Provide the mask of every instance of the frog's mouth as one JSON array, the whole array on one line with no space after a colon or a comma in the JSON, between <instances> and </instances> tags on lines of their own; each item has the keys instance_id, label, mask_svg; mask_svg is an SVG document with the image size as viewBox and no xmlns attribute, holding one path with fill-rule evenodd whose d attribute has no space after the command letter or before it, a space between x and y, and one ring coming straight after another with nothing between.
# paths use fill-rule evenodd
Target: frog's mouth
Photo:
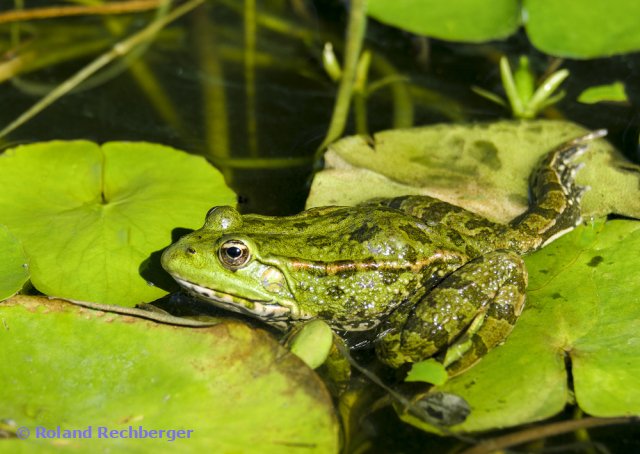
<instances>
[{"instance_id":1,"label":"frog's mouth","mask_svg":"<svg viewBox=\"0 0 640 454\"><path fill-rule=\"evenodd\" d=\"M208 301L221 308L235 312L260 318L266 322L280 322L289 320L291 309L277 304L273 304L268 300L260 300L244 298L228 293L212 289L178 278L174 277L178 284L197 297Z\"/></svg>"}]
</instances>

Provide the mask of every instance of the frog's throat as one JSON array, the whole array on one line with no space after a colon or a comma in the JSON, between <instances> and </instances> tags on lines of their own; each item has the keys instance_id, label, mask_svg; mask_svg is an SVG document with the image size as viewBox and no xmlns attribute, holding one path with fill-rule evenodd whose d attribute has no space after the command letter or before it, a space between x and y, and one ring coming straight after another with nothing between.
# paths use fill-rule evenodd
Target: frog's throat
<instances>
[{"instance_id":1,"label":"frog's throat","mask_svg":"<svg viewBox=\"0 0 640 454\"><path fill-rule=\"evenodd\" d=\"M178 284L198 298L206 300L223 309L260 318L266 322L277 321L286 321L310 318L309 315L301 313L295 304L289 307L279 304L273 304L271 300L259 300L243 298L232 294L212 289L178 278L174 277Z\"/></svg>"}]
</instances>

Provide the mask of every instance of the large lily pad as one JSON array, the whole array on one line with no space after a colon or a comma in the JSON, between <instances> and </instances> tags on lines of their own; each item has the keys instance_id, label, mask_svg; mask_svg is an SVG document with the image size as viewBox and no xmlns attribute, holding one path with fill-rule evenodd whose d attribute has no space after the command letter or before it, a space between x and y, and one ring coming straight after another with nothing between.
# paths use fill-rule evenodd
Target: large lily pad
<instances>
[{"instance_id":1,"label":"large lily pad","mask_svg":"<svg viewBox=\"0 0 640 454\"><path fill-rule=\"evenodd\" d=\"M637 25L637 18L640 13L640 2L624 0L582 0L578 2L571 0L523 0L523 10L527 17L526 30L532 42L538 49L554 55L577 58L593 58L635 51L640 48L640 36Z\"/></svg>"},{"instance_id":2,"label":"large lily pad","mask_svg":"<svg viewBox=\"0 0 640 454\"><path fill-rule=\"evenodd\" d=\"M29 279L29 272L27 264L27 259L21 244L9 231L5 226L0 224L0 301L18 292Z\"/></svg>"},{"instance_id":3,"label":"large lily pad","mask_svg":"<svg viewBox=\"0 0 640 454\"><path fill-rule=\"evenodd\" d=\"M593 58L635 51L640 48L640 36L636 19L640 11L640 3L626 0L582 0L578 2L573 0L494 0L489 3L471 0L460 0L452 2L433 0L369 0L369 14L380 21L418 34L455 41L472 42L481 42L505 37L515 32L522 21L533 44L542 51L553 55L577 58Z\"/></svg>"},{"instance_id":4,"label":"large lily pad","mask_svg":"<svg viewBox=\"0 0 640 454\"><path fill-rule=\"evenodd\" d=\"M470 405L472 410L468 419L453 430L472 431L511 426L546 418L560 412L573 398L568 385L571 372L576 402L586 413L596 416L620 416L640 413L640 386L637 378L640 374L640 281L634 278L640 270L640 222L621 220L581 227L525 259L530 275L527 305L514 330L505 343L487 354L481 362L467 372L435 390L461 395ZM423 423L405 414L409 422L424 427Z\"/></svg>"},{"instance_id":5,"label":"large lily pad","mask_svg":"<svg viewBox=\"0 0 640 454\"><path fill-rule=\"evenodd\" d=\"M213 205L235 204L235 195L224 184L221 174L202 158L159 145L143 143L112 142L102 146L86 141L63 142L58 141L17 147L6 151L0 157L0 179L3 183L3 190L0 194L0 224L5 224L22 243L30 261L32 284L44 294L131 306L160 296L165 292L148 284L140 275L139 266L151 253L171 243L171 230L176 227L196 228L201 224L203 214Z\"/></svg>"},{"instance_id":6,"label":"large lily pad","mask_svg":"<svg viewBox=\"0 0 640 454\"><path fill-rule=\"evenodd\" d=\"M539 120L535 121L507 121L488 124L458 125L437 125L419 128L386 131L375 134L371 140L362 136L347 137L333 144L325 156L326 168L315 176L307 203L308 207L328 205L352 205L372 197L389 197L410 194L425 194L459 205L495 221L506 222L525 211L528 201L528 177L542 155L561 143L588 133L585 129L573 123L558 121ZM591 143L589 150L579 161L586 165L577 175L578 183L592 188L585 194L582 205L584 217L598 217L611 213L640 218L640 168L626 161L603 139Z\"/></svg>"},{"instance_id":7,"label":"large lily pad","mask_svg":"<svg viewBox=\"0 0 640 454\"><path fill-rule=\"evenodd\" d=\"M0 378L0 413L5 431L9 433L29 435L27 439L0 440L2 452L57 452L62 446L72 451L107 451L130 452L295 452L338 452L338 426L329 395L319 378L294 355L284 349L266 333L235 322L204 329L188 329L158 324L140 319L84 309L56 300L16 297L0 304L0 316L3 328L0 332ZM36 437L38 426L55 431L92 429L90 439ZM190 436L171 441L169 432L158 438L127 438L130 426L134 432L157 430L191 430ZM98 435L101 427L124 432L123 438L103 438Z\"/></svg>"},{"instance_id":8,"label":"large lily pad","mask_svg":"<svg viewBox=\"0 0 640 454\"><path fill-rule=\"evenodd\" d=\"M515 32L520 24L520 8L518 2L513 0L493 0L490 7L485 3L474 0L459 0L455 2L445 2L438 0L369 0L368 13L373 17L383 22L417 33L442 39L478 42L494 39L503 38Z\"/></svg>"}]
</instances>

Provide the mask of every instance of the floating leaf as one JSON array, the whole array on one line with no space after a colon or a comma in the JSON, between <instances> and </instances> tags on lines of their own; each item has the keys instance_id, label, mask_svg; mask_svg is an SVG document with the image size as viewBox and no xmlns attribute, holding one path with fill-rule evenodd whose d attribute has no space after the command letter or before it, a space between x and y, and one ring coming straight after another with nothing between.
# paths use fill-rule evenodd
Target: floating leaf
<instances>
[{"instance_id":1,"label":"floating leaf","mask_svg":"<svg viewBox=\"0 0 640 454\"><path fill-rule=\"evenodd\" d=\"M0 301L9 297L18 292L23 286L29 278L29 273L27 265L27 259L21 244L9 231L5 226L0 224Z\"/></svg>"},{"instance_id":2,"label":"floating leaf","mask_svg":"<svg viewBox=\"0 0 640 454\"><path fill-rule=\"evenodd\" d=\"M528 18L525 24L527 33L532 43L543 52L554 55L575 58L586 58L601 57L640 50L640 30L636 21L640 14L640 2L624 0L582 0L578 3L574 0L523 0L523 14Z\"/></svg>"},{"instance_id":3,"label":"floating leaf","mask_svg":"<svg viewBox=\"0 0 640 454\"><path fill-rule=\"evenodd\" d=\"M640 413L640 389L637 378L640 371L640 281L628 278L640 273L640 221L612 221L581 227L525 259L530 276L527 305L506 343L487 354L485 358L470 370L434 390L459 395L468 402L472 410L467 420L454 430L473 431L517 425L550 417L561 411L572 399L568 385L567 363L570 364L575 398L582 409L592 416L620 416ZM404 419L419 426L424 424L405 414Z\"/></svg>"},{"instance_id":4,"label":"floating leaf","mask_svg":"<svg viewBox=\"0 0 640 454\"><path fill-rule=\"evenodd\" d=\"M329 205L351 205L375 197L390 197L411 194L425 194L456 204L496 221L507 222L526 210L528 203L528 182L530 173L542 155L564 142L586 134L587 130L575 124L561 121L534 120L530 121L506 121L488 124L458 125L443 124L419 128L385 131L375 134L373 139L357 136L347 137L333 144L325 156L326 168L315 176L306 207ZM605 139L589 143L589 150L578 160L586 165L577 174L577 183L590 187L583 199L582 208L584 217L598 217L611 213L640 218L640 168L621 157Z\"/></svg>"},{"instance_id":5,"label":"floating leaf","mask_svg":"<svg viewBox=\"0 0 640 454\"><path fill-rule=\"evenodd\" d=\"M165 292L148 284L139 274L140 265L152 253L171 243L170 233L174 227L195 228L201 224L203 215L211 206L236 203L233 192L225 186L221 174L203 159L163 146L145 143L112 142L102 146L86 141L63 142L57 141L18 147L6 151L0 158L0 179L5 184L0 196L0 219L22 242L30 261L32 284L43 293L77 299L131 305L161 296Z\"/></svg>"},{"instance_id":6,"label":"floating leaf","mask_svg":"<svg viewBox=\"0 0 640 454\"><path fill-rule=\"evenodd\" d=\"M369 0L369 15L382 22L414 33L451 41L482 42L506 37L517 31L522 18L531 42L539 49L551 55L579 58L594 58L640 50L640 33L636 19L640 14L640 3L626 0L583 0L579 2L572 0L525 0L521 3L515 0L493 0L488 8L488 3L471 0L460 0L453 2L444 2L436 0Z\"/></svg>"},{"instance_id":7,"label":"floating leaf","mask_svg":"<svg viewBox=\"0 0 640 454\"><path fill-rule=\"evenodd\" d=\"M444 2L437 0L369 0L368 14L380 21L415 33L443 39L456 41L479 42L506 37L516 31L520 23L519 3L514 0L493 0L489 8L486 3L473 0L459 0L455 2Z\"/></svg>"},{"instance_id":8,"label":"floating leaf","mask_svg":"<svg viewBox=\"0 0 640 454\"><path fill-rule=\"evenodd\" d=\"M628 102L628 98L626 93L624 84L619 81L608 85L593 86L583 91L579 96L577 101L586 104L594 104L600 102Z\"/></svg>"},{"instance_id":9,"label":"floating leaf","mask_svg":"<svg viewBox=\"0 0 640 454\"><path fill-rule=\"evenodd\" d=\"M444 384L448 379L448 373L442 364L434 359L429 359L413 364L404 381L410 382L415 381L420 381L440 385Z\"/></svg>"},{"instance_id":10,"label":"floating leaf","mask_svg":"<svg viewBox=\"0 0 640 454\"><path fill-rule=\"evenodd\" d=\"M329 355L333 342L334 335L329 325L325 322L321 320L313 320L301 326L288 340L287 345L291 352L300 358L310 367L314 369L318 367L324 363Z\"/></svg>"},{"instance_id":11,"label":"floating leaf","mask_svg":"<svg viewBox=\"0 0 640 454\"><path fill-rule=\"evenodd\" d=\"M9 433L17 433L20 426L29 429L30 436L27 440L12 439L0 441L4 452L51 452L62 446L74 451L86 451L89 445L93 451L143 452L254 452L275 453L299 451L329 453L338 451L338 426L330 397L319 378L296 357L285 350L266 333L235 322L220 324L210 328L190 329L158 324L140 319L84 309L56 300L16 297L0 304L0 314L4 327L0 332L0 364L3 369L0 390L0 413ZM38 427L54 430L92 430L91 439L44 439L35 435ZM134 432L165 430L162 437L126 438L131 428ZM101 427L126 433L123 437L107 438L98 436ZM169 430L191 431L187 436L170 440Z\"/></svg>"}]
</instances>

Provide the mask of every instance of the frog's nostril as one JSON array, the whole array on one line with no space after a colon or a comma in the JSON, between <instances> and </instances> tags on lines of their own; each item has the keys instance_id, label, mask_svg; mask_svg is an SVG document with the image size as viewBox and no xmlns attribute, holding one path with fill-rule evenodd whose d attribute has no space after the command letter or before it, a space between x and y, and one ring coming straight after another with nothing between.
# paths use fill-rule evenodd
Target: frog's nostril
<instances>
[{"instance_id":1,"label":"frog's nostril","mask_svg":"<svg viewBox=\"0 0 640 454\"><path fill-rule=\"evenodd\" d=\"M195 254L196 252L196 250L194 248L190 247L188 247L187 250L188 253L191 254Z\"/></svg>"}]
</instances>

